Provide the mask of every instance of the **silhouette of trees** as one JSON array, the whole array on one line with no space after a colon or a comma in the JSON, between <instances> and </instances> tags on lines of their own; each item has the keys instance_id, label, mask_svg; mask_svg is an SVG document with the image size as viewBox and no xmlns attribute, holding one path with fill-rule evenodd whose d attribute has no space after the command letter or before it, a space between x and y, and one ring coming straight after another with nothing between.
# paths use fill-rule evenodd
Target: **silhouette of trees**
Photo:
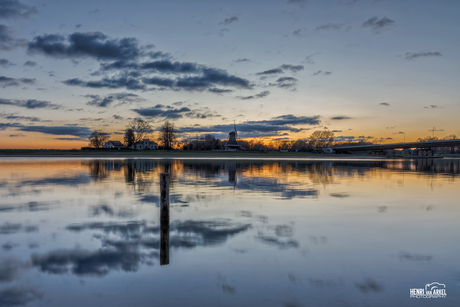
<instances>
[{"instance_id":1,"label":"silhouette of trees","mask_svg":"<svg viewBox=\"0 0 460 307\"><path fill-rule=\"evenodd\" d=\"M104 133L98 130L94 130L88 139L90 146L92 146L97 149L101 148L104 144L109 138L109 134L108 133Z\"/></svg>"},{"instance_id":2,"label":"silhouette of trees","mask_svg":"<svg viewBox=\"0 0 460 307\"><path fill-rule=\"evenodd\" d=\"M138 118L136 118L129 122L126 127L127 130L131 129L134 135L134 140L133 144L134 144L146 138L153 131L151 125L147 122L142 119Z\"/></svg>"},{"instance_id":3,"label":"silhouette of trees","mask_svg":"<svg viewBox=\"0 0 460 307\"><path fill-rule=\"evenodd\" d=\"M174 124L169 121L166 121L160 128L160 141L165 149L168 150L172 149L174 141L177 139L177 132L175 127Z\"/></svg>"},{"instance_id":4,"label":"silhouette of trees","mask_svg":"<svg viewBox=\"0 0 460 307\"><path fill-rule=\"evenodd\" d=\"M124 142L126 147L129 148L135 144L135 137L134 133L132 129L126 129L124 137Z\"/></svg>"},{"instance_id":5,"label":"silhouette of trees","mask_svg":"<svg viewBox=\"0 0 460 307\"><path fill-rule=\"evenodd\" d=\"M309 144L308 142L309 147L313 148L318 147L324 148L325 147L331 147L333 143L334 139L335 136L333 132L328 130L317 130L319 131L314 131L311 135L309 139Z\"/></svg>"}]
</instances>

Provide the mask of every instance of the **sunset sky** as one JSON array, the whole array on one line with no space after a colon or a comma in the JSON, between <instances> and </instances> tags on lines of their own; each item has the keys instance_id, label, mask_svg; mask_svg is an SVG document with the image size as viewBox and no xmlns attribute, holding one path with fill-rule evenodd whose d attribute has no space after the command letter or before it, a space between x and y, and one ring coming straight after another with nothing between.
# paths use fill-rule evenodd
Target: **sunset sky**
<instances>
[{"instance_id":1,"label":"sunset sky","mask_svg":"<svg viewBox=\"0 0 460 307\"><path fill-rule=\"evenodd\" d=\"M87 139L93 129L111 133L112 140L121 140L128 120L139 117L158 127L166 120L174 121L182 139L211 133L220 138L226 138L235 120L240 138L289 139L307 138L315 130L331 129L340 140L371 139L386 142L397 142L408 141L433 134L428 130L436 127L435 136L460 135L460 59L460 1L438 0L429 1L339 0L192 1L188 0L152 1L56 1L0 0L0 148L79 148L88 144Z\"/></svg>"}]
</instances>

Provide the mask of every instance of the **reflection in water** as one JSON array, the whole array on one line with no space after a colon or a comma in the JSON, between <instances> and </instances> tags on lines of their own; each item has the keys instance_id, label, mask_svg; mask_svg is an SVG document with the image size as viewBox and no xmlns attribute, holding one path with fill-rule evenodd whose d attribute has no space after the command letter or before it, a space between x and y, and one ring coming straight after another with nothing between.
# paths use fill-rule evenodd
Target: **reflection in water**
<instances>
[{"instance_id":1,"label":"reflection in water","mask_svg":"<svg viewBox=\"0 0 460 307\"><path fill-rule=\"evenodd\" d=\"M460 260L458 214L460 160L430 159L373 161L298 161L110 159L106 160L20 161L0 162L0 306L63 306L102 305L121 306L155 304L161 306L225 306L248 305L285 306L417 306L421 302L407 299L409 289L435 281L448 285L447 298L442 301L443 306L455 306L455 297L459 296L457 264ZM170 221L160 221L160 173L170 172Z\"/></svg>"}]
</instances>

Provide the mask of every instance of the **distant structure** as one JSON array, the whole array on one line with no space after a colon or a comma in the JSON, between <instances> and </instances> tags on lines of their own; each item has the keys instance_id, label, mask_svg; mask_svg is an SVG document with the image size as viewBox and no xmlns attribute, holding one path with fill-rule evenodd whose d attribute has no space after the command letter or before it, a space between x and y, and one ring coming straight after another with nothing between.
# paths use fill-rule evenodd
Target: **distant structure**
<instances>
[{"instance_id":1,"label":"distant structure","mask_svg":"<svg viewBox=\"0 0 460 307\"><path fill-rule=\"evenodd\" d=\"M240 145L237 142L237 132L236 125L234 122L234 131L229 132L229 139L227 143L224 147L226 151L233 151L244 150L244 148Z\"/></svg>"},{"instance_id":2,"label":"distant structure","mask_svg":"<svg viewBox=\"0 0 460 307\"><path fill-rule=\"evenodd\" d=\"M103 146L104 149L125 149L125 146L119 141L107 141Z\"/></svg>"},{"instance_id":3,"label":"distant structure","mask_svg":"<svg viewBox=\"0 0 460 307\"><path fill-rule=\"evenodd\" d=\"M148 139L143 139L145 140L140 141L135 144L135 148L138 150L157 150L158 148L158 144L155 142Z\"/></svg>"}]
</instances>

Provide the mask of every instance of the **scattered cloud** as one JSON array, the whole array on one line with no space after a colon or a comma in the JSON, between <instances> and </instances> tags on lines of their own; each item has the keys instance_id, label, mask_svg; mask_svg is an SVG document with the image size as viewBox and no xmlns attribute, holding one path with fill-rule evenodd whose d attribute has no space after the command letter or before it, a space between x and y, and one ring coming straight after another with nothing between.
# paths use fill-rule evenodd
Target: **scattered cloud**
<instances>
[{"instance_id":1,"label":"scattered cloud","mask_svg":"<svg viewBox=\"0 0 460 307\"><path fill-rule=\"evenodd\" d=\"M326 71L318 70L318 71L312 74L312 76L321 75L331 75L332 73L332 71Z\"/></svg>"},{"instance_id":2,"label":"scattered cloud","mask_svg":"<svg viewBox=\"0 0 460 307\"><path fill-rule=\"evenodd\" d=\"M394 21L390 19L385 16L384 17L380 19L376 16L369 19L362 24L362 27L367 27L372 29L375 33L379 33L380 30L386 27L390 26L394 24Z\"/></svg>"},{"instance_id":3,"label":"scattered cloud","mask_svg":"<svg viewBox=\"0 0 460 307\"><path fill-rule=\"evenodd\" d=\"M430 57L437 56L441 56L443 55L439 52L423 52L417 53L409 52L405 54L404 57L405 60L415 60L416 58L423 57Z\"/></svg>"},{"instance_id":4,"label":"scattered cloud","mask_svg":"<svg viewBox=\"0 0 460 307\"><path fill-rule=\"evenodd\" d=\"M275 86L281 88L294 88L297 82L297 79L293 77L281 77L277 79L275 83L271 83L268 85L272 86Z\"/></svg>"},{"instance_id":5,"label":"scattered cloud","mask_svg":"<svg viewBox=\"0 0 460 307\"><path fill-rule=\"evenodd\" d=\"M88 127L72 126L21 126L18 130L26 132L36 132L45 134L56 135L68 135L77 137L82 140L86 140L90 135L92 131Z\"/></svg>"},{"instance_id":6,"label":"scattered cloud","mask_svg":"<svg viewBox=\"0 0 460 307\"><path fill-rule=\"evenodd\" d=\"M390 106L390 104L385 102L381 102L383 103L379 103L379 105L386 106Z\"/></svg>"},{"instance_id":7,"label":"scattered cloud","mask_svg":"<svg viewBox=\"0 0 460 307\"><path fill-rule=\"evenodd\" d=\"M91 100L87 102L87 105L90 105L98 107L109 107L113 102L118 101L119 105L134 102L144 101L144 99L139 96L135 94L124 92L120 93L116 93L107 95L104 97L99 96L101 95L85 95L82 97L90 98Z\"/></svg>"},{"instance_id":8,"label":"scattered cloud","mask_svg":"<svg viewBox=\"0 0 460 307\"><path fill-rule=\"evenodd\" d=\"M429 108L433 109L438 108L443 108L441 106L435 105L431 105L427 107L425 107L423 108L429 109Z\"/></svg>"},{"instance_id":9,"label":"scattered cloud","mask_svg":"<svg viewBox=\"0 0 460 307\"><path fill-rule=\"evenodd\" d=\"M59 109L64 108L60 105L51 103L52 102L32 99L26 100L19 100L1 99L0 97L0 105L12 105L29 109L38 109L42 108L49 109Z\"/></svg>"},{"instance_id":10,"label":"scattered cloud","mask_svg":"<svg viewBox=\"0 0 460 307\"><path fill-rule=\"evenodd\" d=\"M12 78L4 76L0 76L0 86L3 88L10 87L8 86L13 86L30 85L35 84L36 80L35 78L31 79L32 78Z\"/></svg>"},{"instance_id":11,"label":"scattered cloud","mask_svg":"<svg viewBox=\"0 0 460 307\"><path fill-rule=\"evenodd\" d=\"M8 51L20 46L24 44L24 40L14 38L12 29L6 25L0 24L0 50ZM1 4L0 6L0 11L1 9Z\"/></svg>"},{"instance_id":12,"label":"scattered cloud","mask_svg":"<svg viewBox=\"0 0 460 307\"><path fill-rule=\"evenodd\" d=\"M247 96L237 96L236 98L240 99L241 100L247 100L263 98L269 95L271 93L268 91L264 91L260 93L255 95Z\"/></svg>"},{"instance_id":13,"label":"scattered cloud","mask_svg":"<svg viewBox=\"0 0 460 307\"><path fill-rule=\"evenodd\" d=\"M183 107L179 109L171 107L172 106L166 106L159 104L157 105L149 108L133 109L131 110L144 117L152 118L156 118L175 119L181 118L187 113L188 113L192 111L191 109L187 107Z\"/></svg>"},{"instance_id":14,"label":"scattered cloud","mask_svg":"<svg viewBox=\"0 0 460 307\"><path fill-rule=\"evenodd\" d=\"M284 64L276 68L256 73L257 76L266 76L280 74L285 72L286 71L292 72L295 73L300 71L304 69L304 66L302 65L296 65Z\"/></svg>"},{"instance_id":15,"label":"scattered cloud","mask_svg":"<svg viewBox=\"0 0 460 307\"><path fill-rule=\"evenodd\" d=\"M13 134L9 135L9 137L25 137L25 135L23 134Z\"/></svg>"},{"instance_id":16,"label":"scattered cloud","mask_svg":"<svg viewBox=\"0 0 460 307\"><path fill-rule=\"evenodd\" d=\"M256 75L260 76L261 75L271 75L284 73L282 69L279 68L267 70L260 72L256 73Z\"/></svg>"},{"instance_id":17,"label":"scattered cloud","mask_svg":"<svg viewBox=\"0 0 460 307\"><path fill-rule=\"evenodd\" d=\"M327 23L328 24L321 25L316 27L316 31L321 30L338 30L342 28L345 24Z\"/></svg>"},{"instance_id":18,"label":"scattered cloud","mask_svg":"<svg viewBox=\"0 0 460 307\"><path fill-rule=\"evenodd\" d=\"M334 116L336 117L332 117L331 120L343 120L352 119L351 117L345 116Z\"/></svg>"},{"instance_id":19,"label":"scattered cloud","mask_svg":"<svg viewBox=\"0 0 460 307\"><path fill-rule=\"evenodd\" d=\"M41 119L37 117L33 116L22 116L9 113L0 113L0 118L3 118L9 120L16 120L14 121L23 120L28 121L37 122L41 121Z\"/></svg>"},{"instance_id":20,"label":"scattered cloud","mask_svg":"<svg viewBox=\"0 0 460 307\"><path fill-rule=\"evenodd\" d=\"M27 44L27 49L29 54L42 54L50 57L59 58L83 58L87 57L94 58L98 60L131 60L140 56L141 52L136 38L111 39L101 32L90 32L84 33L76 32L65 37L58 34L47 34L35 37L32 41Z\"/></svg>"},{"instance_id":21,"label":"scattered cloud","mask_svg":"<svg viewBox=\"0 0 460 307\"><path fill-rule=\"evenodd\" d=\"M235 22L239 21L239 18L236 16L234 16L230 18L226 18L223 22L218 23L221 25L228 25Z\"/></svg>"},{"instance_id":22,"label":"scattered cloud","mask_svg":"<svg viewBox=\"0 0 460 307\"><path fill-rule=\"evenodd\" d=\"M28 67L33 67L37 66L37 63L33 61L27 60L29 61L27 61L22 65Z\"/></svg>"},{"instance_id":23,"label":"scattered cloud","mask_svg":"<svg viewBox=\"0 0 460 307\"><path fill-rule=\"evenodd\" d=\"M38 13L37 9L34 6L32 7L24 4L19 1L15 0L0 0L0 18L6 19L27 18L34 14Z\"/></svg>"},{"instance_id":24,"label":"scattered cloud","mask_svg":"<svg viewBox=\"0 0 460 307\"><path fill-rule=\"evenodd\" d=\"M6 59L0 59L0 66L4 68L7 68L13 66L17 65L13 63Z\"/></svg>"},{"instance_id":25,"label":"scattered cloud","mask_svg":"<svg viewBox=\"0 0 460 307\"><path fill-rule=\"evenodd\" d=\"M239 59L232 61L235 63L236 63L251 62L252 62L252 61L246 58L239 58Z\"/></svg>"},{"instance_id":26,"label":"scattered cloud","mask_svg":"<svg viewBox=\"0 0 460 307\"><path fill-rule=\"evenodd\" d=\"M208 91L213 93L220 94L229 93L233 92L233 90L227 89L215 88L212 88L208 89Z\"/></svg>"}]
</instances>

